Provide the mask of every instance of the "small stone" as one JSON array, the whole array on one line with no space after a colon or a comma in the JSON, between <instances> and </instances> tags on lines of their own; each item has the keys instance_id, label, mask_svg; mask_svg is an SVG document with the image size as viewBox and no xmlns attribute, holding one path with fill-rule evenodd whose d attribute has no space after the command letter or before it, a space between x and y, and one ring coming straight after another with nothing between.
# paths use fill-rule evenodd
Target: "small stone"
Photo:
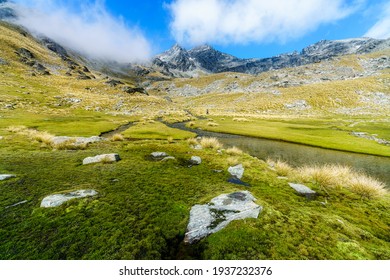
<instances>
[{"instance_id":1,"label":"small stone","mask_svg":"<svg viewBox=\"0 0 390 280\"><path fill-rule=\"evenodd\" d=\"M170 160L176 160L176 158L172 156L169 156L165 157L161 160L162 162Z\"/></svg>"},{"instance_id":2,"label":"small stone","mask_svg":"<svg viewBox=\"0 0 390 280\"><path fill-rule=\"evenodd\" d=\"M7 180L5 179L15 178L16 176L17 175L9 174L0 174L0 181Z\"/></svg>"},{"instance_id":3,"label":"small stone","mask_svg":"<svg viewBox=\"0 0 390 280\"><path fill-rule=\"evenodd\" d=\"M41 203L40 207L47 208L52 207L56 207L61 205L67 201L78 198L82 198L87 197L94 196L98 194L95 190L79 190L77 191L76 191L64 194L57 194L48 196L43 199Z\"/></svg>"},{"instance_id":4,"label":"small stone","mask_svg":"<svg viewBox=\"0 0 390 280\"><path fill-rule=\"evenodd\" d=\"M311 199L315 197L316 196L316 192L312 190L308 187L304 185L300 184L290 183L288 183L291 188L292 188L300 194L306 196L306 198Z\"/></svg>"},{"instance_id":5,"label":"small stone","mask_svg":"<svg viewBox=\"0 0 390 280\"><path fill-rule=\"evenodd\" d=\"M235 178L241 179L243 176L244 172L244 168L242 164L241 164L231 167L228 168L228 171L231 175L237 177Z\"/></svg>"},{"instance_id":6,"label":"small stone","mask_svg":"<svg viewBox=\"0 0 390 280\"><path fill-rule=\"evenodd\" d=\"M190 160L190 164L195 165L200 165L202 161L200 157L198 156L192 156Z\"/></svg>"},{"instance_id":7,"label":"small stone","mask_svg":"<svg viewBox=\"0 0 390 280\"><path fill-rule=\"evenodd\" d=\"M198 145L193 146L193 149L198 150L202 150L203 148L200 144L196 144Z\"/></svg>"},{"instance_id":8,"label":"small stone","mask_svg":"<svg viewBox=\"0 0 390 280\"><path fill-rule=\"evenodd\" d=\"M284 180L288 180L288 177L282 176L278 176L277 179Z\"/></svg>"},{"instance_id":9,"label":"small stone","mask_svg":"<svg viewBox=\"0 0 390 280\"><path fill-rule=\"evenodd\" d=\"M99 155L92 157L88 157L83 160L83 165L91 164L96 163L102 163L100 162L107 163L112 163L121 160L119 155L114 153L115 154L105 154Z\"/></svg>"},{"instance_id":10,"label":"small stone","mask_svg":"<svg viewBox=\"0 0 390 280\"><path fill-rule=\"evenodd\" d=\"M152 155L151 156L154 158L163 158L168 156L169 155L164 152L154 152L150 154Z\"/></svg>"}]
</instances>

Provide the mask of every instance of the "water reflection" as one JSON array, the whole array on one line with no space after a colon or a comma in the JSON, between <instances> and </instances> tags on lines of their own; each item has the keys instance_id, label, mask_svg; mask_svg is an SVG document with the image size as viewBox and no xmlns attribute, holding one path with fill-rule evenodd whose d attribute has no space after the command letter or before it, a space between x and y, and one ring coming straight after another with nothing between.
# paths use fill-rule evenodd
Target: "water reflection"
<instances>
[{"instance_id":1,"label":"water reflection","mask_svg":"<svg viewBox=\"0 0 390 280\"><path fill-rule=\"evenodd\" d=\"M347 165L358 171L361 171L376 178L385 183L390 189L390 157L384 157L337 151L284 142L257 138L220 133L209 132L196 129L187 129L183 123L178 123L169 126L181 129L193 131L200 136L217 137L226 147L235 146L255 157L265 160L268 158L274 159L281 159L287 162L292 166L334 164Z\"/></svg>"}]
</instances>

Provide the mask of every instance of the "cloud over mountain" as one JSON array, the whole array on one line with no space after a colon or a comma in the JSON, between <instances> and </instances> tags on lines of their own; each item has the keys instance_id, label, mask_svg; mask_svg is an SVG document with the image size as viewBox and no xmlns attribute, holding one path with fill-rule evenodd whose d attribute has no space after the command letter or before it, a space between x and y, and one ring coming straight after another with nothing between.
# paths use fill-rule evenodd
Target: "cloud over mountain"
<instances>
[{"instance_id":1,"label":"cloud over mountain","mask_svg":"<svg viewBox=\"0 0 390 280\"><path fill-rule=\"evenodd\" d=\"M383 6L382 13L380 13L379 18L375 25L372 27L370 29L364 36L369 37L380 39L385 39L390 38L390 3L388 3Z\"/></svg>"},{"instance_id":2,"label":"cloud over mountain","mask_svg":"<svg viewBox=\"0 0 390 280\"><path fill-rule=\"evenodd\" d=\"M104 1L99 0L83 1L65 0L67 1L49 0L37 0L33 1L15 0L13 7L16 11L18 15L17 23L21 24L33 32L47 36L61 44L80 52L85 55L102 59L114 60L120 62L129 62L146 60L150 57L151 51L151 47L149 42L138 28L127 26L123 19L117 18L110 14L105 7Z\"/></svg>"},{"instance_id":3,"label":"cloud over mountain","mask_svg":"<svg viewBox=\"0 0 390 280\"><path fill-rule=\"evenodd\" d=\"M323 24L331 23L346 17L355 11L361 1L331 0L275 0L269 1L247 0L175 0L168 6L172 16L171 31L176 40L181 43L185 43L194 45L204 43L230 43L241 44L257 42L270 42L274 41L283 42L301 37L309 32L313 31Z\"/></svg>"}]
</instances>

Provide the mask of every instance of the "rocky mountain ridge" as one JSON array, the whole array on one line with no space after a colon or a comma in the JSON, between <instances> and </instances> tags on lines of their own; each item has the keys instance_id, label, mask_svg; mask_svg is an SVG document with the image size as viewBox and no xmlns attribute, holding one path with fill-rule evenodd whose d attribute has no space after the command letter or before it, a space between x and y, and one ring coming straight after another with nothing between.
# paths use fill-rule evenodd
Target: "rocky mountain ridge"
<instances>
[{"instance_id":1,"label":"rocky mountain ridge","mask_svg":"<svg viewBox=\"0 0 390 280\"><path fill-rule=\"evenodd\" d=\"M300 53L296 52L284 54L268 58L254 59L241 59L219 51L208 45L199 46L188 51L177 44L167 51L157 56L153 59L153 65L162 70L163 73L172 76L191 76L191 72L217 73L228 72L234 72L250 74L258 74L266 71L294 67L324 61L340 56L354 54L364 54L373 52L387 48L390 48L390 39L384 40L380 40L369 38L353 38L355 39L335 40L324 40L304 48Z\"/></svg>"}]
</instances>

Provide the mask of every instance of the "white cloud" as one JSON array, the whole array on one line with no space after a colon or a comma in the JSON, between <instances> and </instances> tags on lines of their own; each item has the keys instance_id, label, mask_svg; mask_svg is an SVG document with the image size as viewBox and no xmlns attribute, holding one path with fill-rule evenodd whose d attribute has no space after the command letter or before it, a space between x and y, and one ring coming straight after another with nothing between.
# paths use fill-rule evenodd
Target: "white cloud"
<instances>
[{"instance_id":1,"label":"white cloud","mask_svg":"<svg viewBox=\"0 0 390 280\"><path fill-rule=\"evenodd\" d=\"M150 57L151 52L151 48L150 44L140 30L134 27L128 27L122 19L112 16L106 9L104 5L104 1L78 1L70 0L66 1L48 0L37 0L33 1L15 0L19 17L18 23L24 26L33 32L44 35L67 47L71 48L84 54L93 57L103 59L114 60L120 62L130 62L146 60Z\"/></svg>"},{"instance_id":2,"label":"white cloud","mask_svg":"<svg viewBox=\"0 0 390 280\"><path fill-rule=\"evenodd\" d=\"M380 15L379 19L374 26L372 26L369 30L364 36L367 37L375 38L380 39L385 39L390 38L390 3L388 3L383 7L383 11Z\"/></svg>"},{"instance_id":3,"label":"white cloud","mask_svg":"<svg viewBox=\"0 0 390 280\"><path fill-rule=\"evenodd\" d=\"M204 43L228 43L243 44L253 42L269 42L274 41L283 42L300 37L316 29L323 24L331 23L346 17L356 10L360 0L348 5L345 0L229 0L175 0L168 6L172 16L171 31L176 40L181 43L194 45Z\"/></svg>"}]
</instances>

